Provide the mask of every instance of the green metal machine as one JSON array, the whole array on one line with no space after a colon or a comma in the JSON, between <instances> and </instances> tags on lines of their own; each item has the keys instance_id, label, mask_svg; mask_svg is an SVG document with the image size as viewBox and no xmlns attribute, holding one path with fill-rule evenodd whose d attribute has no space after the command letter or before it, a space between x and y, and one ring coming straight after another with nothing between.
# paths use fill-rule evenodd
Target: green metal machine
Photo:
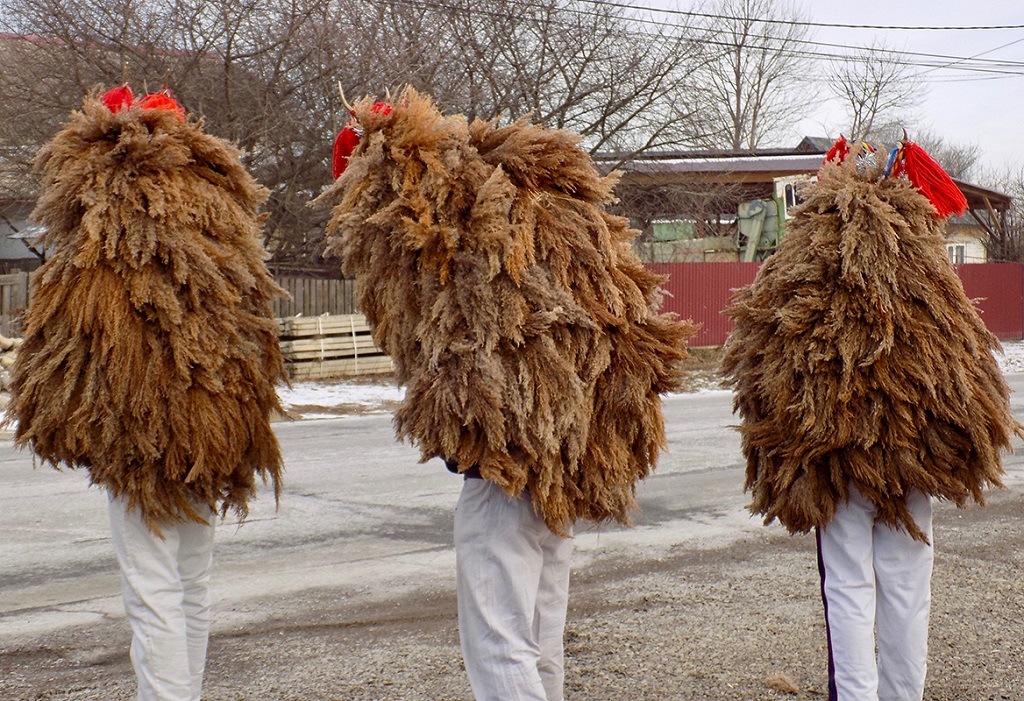
<instances>
[{"instance_id":1,"label":"green metal machine","mask_svg":"<svg viewBox=\"0 0 1024 701\"><path fill-rule=\"evenodd\" d=\"M777 177L773 181L773 195L771 199L754 200L741 203L738 208L737 231L737 246L741 261L748 262L762 261L772 254L785 233L786 223L791 216L790 210L799 203L798 185L811 181L811 175Z\"/></svg>"}]
</instances>

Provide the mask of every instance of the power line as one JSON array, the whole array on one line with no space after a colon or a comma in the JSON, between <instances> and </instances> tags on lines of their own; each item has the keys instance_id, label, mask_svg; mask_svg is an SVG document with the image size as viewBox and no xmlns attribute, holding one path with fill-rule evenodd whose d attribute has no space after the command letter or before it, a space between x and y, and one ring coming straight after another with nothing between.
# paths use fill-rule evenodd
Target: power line
<instances>
[{"instance_id":1,"label":"power line","mask_svg":"<svg viewBox=\"0 0 1024 701\"><path fill-rule=\"evenodd\" d=\"M987 61L987 59L978 59L978 57L1006 48L1024 41L1024 37L1011 41L975 55L969 58L963 59L957 61L944 68L951 68L954 64L970 60L980 60ZM925 74L931 71L924 71ZM938 69L930 69L934 71Z\"/></svg>"},{"instance_id":2,"label":"power line","mask_svg":"<svg viewBox=\"0 0 1024 701\"><path fill-rule=\"evenodd\" d=\"M1024 62L906 51L891 49L877 49L875 54L884 54L896 65L925 69L917 75L943 69L972 73L988 73L998 76L1024 76ZM806 57L814 60L845 61L862 58L859 54L872 51L866 47L855 46L789 37L787 41L807 46L850 50L855 54L817 51L782 47L775 48L785 55ZM489 16L507 18L507 14L474 6L455 6L442 1L420 0L397 0L402 4L428 9L451 11L466 15ZM648 38L670 38L680 41L733 49L735 44L699 36L691 37L666 35L640 30L628 32L629 36ZM592 5L631 10L645 9L660 12L677 13L681 11L665 11L642 8L601 0L578 0ZM680 27L663 21L633 16L628 21L654 26L664 30L678 29ZM557 8L562 12L578 16L607 17L600 12L564 7ZM549 11L552 7L525 0L515 0L512 4L528 9ZM778 42L780 38L762 34L747 34L751 38ZM740 19L732 17L699 13L681 13L721 19ZM918 61L913 58L941 59L937 61ZM571 28L567 23L554 21L560 26ZM989 53L1009 45L1007 44L982 53ZM786 24L800 24L795 22L780 22ZM1011 70L1019 67L1020 71Z\"/></svg>"},{"instance_id":3,"label":"power line","mask_svg":"<svg viewBox=\"0 0 1024 701\"><path fill-rule=\"evenodd\" d=\"M904 31L972 31L1024 29L1024 24L1010 25L984 25L968 26L956 25L938 26L916 25L878 25L834 23L763 18L748 18L711 13L656 8L618 3L607 0L577 0L592 4L634 10L641 9L671 15L708 19L720 19L792 26L853 29L891 30Z\"/></svg>"}]
</instances>

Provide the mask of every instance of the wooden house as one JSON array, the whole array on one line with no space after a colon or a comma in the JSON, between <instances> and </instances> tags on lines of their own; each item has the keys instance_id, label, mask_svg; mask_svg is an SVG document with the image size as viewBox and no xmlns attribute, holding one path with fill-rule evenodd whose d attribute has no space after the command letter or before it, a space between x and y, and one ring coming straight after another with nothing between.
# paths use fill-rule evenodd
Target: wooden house
<instances>
[{"instance_id":1,"label":"wooden house","mask_svg":"<svg viewBox=\"0 0 1024 701\"><path fill-rule=\"evenodd\" d=\"M806 137L795 148L740 151L683 151L652 153L628 161L619 154L601 154L594 158L600 168L620 171L622 175L616 190L618 211L643 233L637 243L638 253L650 263L759 260L770 253L784 232L790 209L798 203L800 183L812 179L818 170L832 142L822 138ZM1004 194L959 180L955 181L965 195L970 209L962 216L950 220L947 228L951 263L981 263L990 260L989 251L999 251L1011 198ZM758 238L753 247L747 244L752 230ZM746 220L752 217L762 219L754 224ZM759 208L756 203L767 203L767 208Z\"/></svg>"}]
</instances>

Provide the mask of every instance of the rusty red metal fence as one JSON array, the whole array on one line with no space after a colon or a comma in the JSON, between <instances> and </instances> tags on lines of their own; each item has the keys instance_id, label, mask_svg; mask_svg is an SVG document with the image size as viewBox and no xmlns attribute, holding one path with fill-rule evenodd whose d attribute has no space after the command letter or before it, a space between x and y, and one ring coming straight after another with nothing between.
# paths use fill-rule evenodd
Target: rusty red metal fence
<instances>
[{"instance_id":1,"label":"rusty red metal fence","mask_svg":"<svg viewBox=\"0 0 1024 701\"><path fill-rule=\"evenodd\" d=\"M732 323L723 313L734 290L751 284L761 263L705 262L649 264L651 269L668 277L663 286L665 294L663 309L700 323L702 328L689 344L694 347L722 345L732 329ZM957 269L966 293L975 303L988 328L1002 340L1024 340L1024 263L961 264Z\"/></svg>"},{"instance_id":2,"label":"rusty red metal fence","mask_svg":"<svg viewBox=\"0 0 1024 701\"><path fill-rule=\"evenodd\" d=\"M968 296L973 300L989 330L1002 340L1024 340L1024 263L988 263L986 264L966 264L957 266L957 270Z\"/></svg>"}]
</instances>

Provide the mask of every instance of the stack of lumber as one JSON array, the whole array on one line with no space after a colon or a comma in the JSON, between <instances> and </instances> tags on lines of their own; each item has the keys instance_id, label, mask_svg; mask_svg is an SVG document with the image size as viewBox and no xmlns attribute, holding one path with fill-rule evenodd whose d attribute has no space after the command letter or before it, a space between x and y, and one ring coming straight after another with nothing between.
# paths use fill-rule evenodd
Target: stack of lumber
<instances>
[{"instance_id":1,"label":"stack of lumber","mask_svg":"<svg viewBox=\"0 0 1024 701\"><path fill-rule=\"evenodd\" d=\"M17 350L22 343L22 338L8 338L0 335L0 411L5 410L10 400L9 388L10 382L10 368L14 363L17 356Z\"/></svg>"},{"instance_id":2,"label":"stack of lumber","mask_svg":"<svg viewBox=\"0 0 1024 701\"><path fill-rule=\"evenodd\" d=\"M324 315L313 317L296 316L278 319L281 349L287 373L291 379L302 380L388 373L393 371L391 358L383 353L374 343L370 330L363 315Z\"/></svg>"}]
</instances>

